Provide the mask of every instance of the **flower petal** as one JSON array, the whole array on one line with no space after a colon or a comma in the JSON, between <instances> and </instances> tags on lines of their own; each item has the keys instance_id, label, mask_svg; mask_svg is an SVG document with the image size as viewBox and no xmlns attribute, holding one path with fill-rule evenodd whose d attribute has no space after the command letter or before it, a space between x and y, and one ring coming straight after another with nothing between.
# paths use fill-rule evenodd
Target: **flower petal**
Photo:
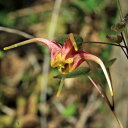
<instances>
[{"instance_id":1,"label":"flower petal","mask_svg":"<svg viewBox=\"0 0 128 128\"><path fill-rule=\"evenodd\" d=\"M63 46L62 51L63 52L61 52L64 59L72 57L75 53L76 52L72 42L70 38L68 37L66 40L66 41Z\"/></svg>"},{"instance_id":2,"label":"flower petal","mask_svg":"<svg viewBox=\"0 0 128 128\"><path fill-rule=\"evenodd\" d=\"M62 48L62 46L54 41L52 40L50 40L42 38L37 38L37 40L38 42L43 44L47 46L49 48L51 56L51 60L54 60L57 55L58 55Z\"/></svg>"},{"instance_id":3,"label":"flower petal","mask_svg":"<svg viewBox=\"0 0 128 128\"><path fill-rule=\"evenodd\" d=\"M104 64L101 59L96 56L89 53L87 53L83 51L78 51L76 55L74 55L74 59L73 57L74 62L72 67L75 69L84 61L89 60L96 62L98 64L99 64L103 71L107 81L110 91L111 96L115 95L113 94L113 90L112 87L111 82L106 69Z\"/></svg>"},{"instance_id":4,"label":"flower petal","mask_svg":"<svg viewBox=\"0 0 128 128\"><path fill-rule=\"evenodd\" d=\"M85 52L83 51L80 51L76 52L76 53L73 57L73 64L72 68L75 69L83 62L85 61L85 59L83 55Z\"/></svg>"},{"instance_id":5,"label":"flower petal","mask_svg":"<svg viewBox=\"0 0 128 128\"><path fill-rule=\"evenodd\" d=\"M98 64L99 64L103 71L107 81L110 91L111 96L114 96L113 92L113 88L112 87L111 82L106 69L104 64L101 59L94 55L90 54L86 54L85 56L86 60L90 60L96 62Z\"/></svg>"}]
</instances>

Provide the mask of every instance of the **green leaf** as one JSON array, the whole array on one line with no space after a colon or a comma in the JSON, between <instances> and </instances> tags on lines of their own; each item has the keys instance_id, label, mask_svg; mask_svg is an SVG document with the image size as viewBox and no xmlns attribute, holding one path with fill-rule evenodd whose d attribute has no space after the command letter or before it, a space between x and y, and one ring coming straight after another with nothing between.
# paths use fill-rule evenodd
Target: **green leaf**
<instances>
[{"instance_id":1,"label":"green leaf","mask_svg":"<svg viewBox=\"0 0 128 128\"><path fill-rule=\"evenodd\" d=\"M1 60L4 56L5 55L4 52L0 50L0 58Z\"/></svg>"},{"instance_id":2,"label":"green leaf","mask_svg":"<svg viewBox=\"0 0 128 128\"><path fill-rule=\"evenodd\" d=\"M63 76L64 78L68 78L79 77L77 76L88 74L90 70L90 68L85 67L87 68L83 67L85 68L81 67L77 69L73 72L66 74L60 74L56 76L53 77L55 78L59 78L60 80Z\"/></svg>"},{"instance_id":3,"label":"green leaf","mask_svg":"<svg viewBox=\"0 0 128 128\"><path fill-rule=\"evenodd\" d=\"M77 105L76 104L72 104L68 106L67 106L62 113L63 116L66 117L70 117L76 114L77 110Z\"/></svg>"},{"instance_id":4,"label":"green leaf","mask_svg":"<svg viewBox=\"0 0 128 128\"><path fill-rule=\"evenodd\" d=\"M69 35L67 34L62 34L64 35L59 35L56 39L55 41L60 44L63 45L66 40L67 39ZM78 46L80 45L84 42L82 38L83 37L81 37L78 35L74 35L75 40Z\"/></svg>"},{"instance_id":5,"label":"green leaf","mask_svg":"<svg viewBox=\"0 0 128 128\"><path fill-rule=\"evenodd\" d=\"M60 44L63 45L66 40L68 36L68 34L62 34L64 35L60 35L55 39L55 43L56 42Z\"/></svg>"},{"instance_id":6,"label":"green leaf","mask_svg":"<svg viewBox=\"0 0 128 128\"><path fill-rule=\"evenodd\" d=\"M89 12L93 12L95 9L96 8L100 7L97 5L101 4L102 0L77 0L79 1L75 1L74 4L75 5L84 11L85 11L86 14L87 10ZM94 7L95 7L95 8L94 9Z\"/></svg>"},{"instance_id":7,"label":"green leaf","mask_svg":"<svg viewBox=\"0 0 128 128\"><path fill-rule=\"evenodd\" d=\"M108 68L112 66L115 62L117 59L118 58L114 58L112 59L107 62L105 62L106 69L107 68Z\"/></svg>"}]
</instances>

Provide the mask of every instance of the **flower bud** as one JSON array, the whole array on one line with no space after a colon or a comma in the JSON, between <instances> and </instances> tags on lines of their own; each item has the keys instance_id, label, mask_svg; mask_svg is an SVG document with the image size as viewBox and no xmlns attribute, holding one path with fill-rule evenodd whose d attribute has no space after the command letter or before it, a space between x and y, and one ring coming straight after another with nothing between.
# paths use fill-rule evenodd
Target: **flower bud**
<instances>
[{"instance_id":1,"label":"flower bud","mask_svg":"<svg viewBox=\"0 0 128 128\"><path fill-rule=\"evenodd\" d=\"M119 33L118 35L106 35L106 38L110 41L115 43L119 43L118 44L122 42L122 37Z\"/></svg>"}]
</instances>

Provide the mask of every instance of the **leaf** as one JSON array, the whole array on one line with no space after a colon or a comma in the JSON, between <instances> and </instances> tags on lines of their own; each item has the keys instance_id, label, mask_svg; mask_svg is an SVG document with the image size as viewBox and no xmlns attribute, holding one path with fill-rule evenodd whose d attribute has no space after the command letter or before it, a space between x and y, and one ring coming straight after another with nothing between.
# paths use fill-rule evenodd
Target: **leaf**
<instances>
[{"instance_id":1,"label":"leaf","mask_svg":"<svg viewBox=\"0 0 128 128\"><path fill-rule=\"evenodd\" d=\"M63 45L67 38L68 38L68 34L62 34L64 35L60 35L55 39L55 43L56 42L60 44Z\"/></svg>"},{"instance_id":2,"label":"leaf","mask_svg":"<svg viewBox=\"0 0 128 128\"><path fill-rule=\"evenodd\" d=\"M60 44L63 45L66 40L67 39L69 35L68 34L64 34L59 36L58 36L55 41ZM83 38L78 35L74 35L75 40L78 46L78 49L80 47L82 43L84 43L83 39L81 39Z\"/></svg>"},{"instance_id":3,"label":"leaf","mask_svg":"<svg viewBox=\"0 0 128 128\"><path fill-rule=\"evenodd\" d=\"M97 7L100 7L97 5L101 4L102 0L77 0L79 1L75 1L74 4L77 8L78 8L78 7L86 13L88 12L92 12L95 11L96 6ZM94 8L94 7L95 7L95 8Z\"/></svg>"},{"instance_id":4,"label":"leaf","mask_svg":"<svg viewBox=\"0 0 128 128\"><path fill-rule=\"evenodd\" d=\"M66 107L65 108L63 112L62 113L63 116L66 117L70 117L76 114L77 110L77 105L76 104L72 104Z\"/></svg>"},{"instance_id":5,"label":"leaf","mask_svg":"<svg viewBox=\"0 0 128 128\"><path fill-rule=\"evenodd\" d=\"M112 59L107 62L105 62L106 69L107 68L108 68L112 66L115 62L117 59L118 58L114 58Z\"/></svg>"},{"instance_id":6,"label":"leaf","mask_svg":"<svg viewBox=\"0 0 128 128\"><path fill-rule=\"evenodd\" d=\"M77 77L81 75L85 75L85 74L89 73L90 69L89 68L85 68L81 67L77 69L73 72L66 74L60 74L56 76L54 76L54 78L58 78L61 79L62 77L66 78L70 78Z\"/></svg>"},{"instance_id":7,"label":"leaf","mask_svg":"<svg viewBox=\"0 0 128 128\"><path fill-rule=\"evenodd\" d=\"M1 49L0 51L0 58L1 60L4 56L4 53Z\"/></svg>"}]
</instances>

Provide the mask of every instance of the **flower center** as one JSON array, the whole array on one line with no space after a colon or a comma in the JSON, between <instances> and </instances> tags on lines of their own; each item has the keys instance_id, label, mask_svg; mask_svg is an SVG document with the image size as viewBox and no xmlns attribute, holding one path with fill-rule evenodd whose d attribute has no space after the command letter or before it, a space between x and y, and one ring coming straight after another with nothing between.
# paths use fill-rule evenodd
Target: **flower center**
<instances>
[{"instance_id":1,"label":"flower center","mask_svg":"<svg viewBox=\"0 0 128 128\"><path fill-rule=\"evenodd\" d=\"M71 66L73 62L73 58L64 59L61 55L61 53L60 53L56 56L55 60L51 61L51 66L55 68L56 67L57 67L59 71L63 74L64 74L68 73L72 71L72 66Z\"/></svg>"}]
</instances>

